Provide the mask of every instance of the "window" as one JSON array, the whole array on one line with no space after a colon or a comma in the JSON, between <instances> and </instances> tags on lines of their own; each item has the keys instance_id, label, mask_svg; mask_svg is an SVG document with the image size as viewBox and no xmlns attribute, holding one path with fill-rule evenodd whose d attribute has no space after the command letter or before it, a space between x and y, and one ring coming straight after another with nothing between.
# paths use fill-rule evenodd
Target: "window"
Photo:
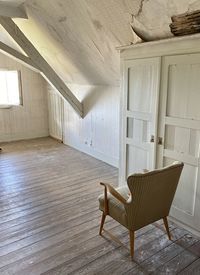
<instances>
[{"instance_id":1,"label":"window","mask_svg":"<svg viewBox=\"0 0 200 275\"><path fill-rule=\"evenodd\" d=\"M20 72L18 71L9 71L11 70L3 71L5 70L0 70L0 107L7 107L14 106L22 104L21 93L21 83Z\"/></svg>"}]
</instances>

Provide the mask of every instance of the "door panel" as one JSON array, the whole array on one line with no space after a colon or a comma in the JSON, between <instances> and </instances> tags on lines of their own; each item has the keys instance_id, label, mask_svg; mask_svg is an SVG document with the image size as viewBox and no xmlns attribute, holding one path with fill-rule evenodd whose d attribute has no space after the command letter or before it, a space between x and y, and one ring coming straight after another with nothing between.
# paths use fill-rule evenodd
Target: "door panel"
<instances>
[{"instance_id":1,"label":"door panel","mask_svg":"<svg viewBox=\"0 0 200 275\"><path fill-rule=\"evenodd\" d=\"M135 173L139 171L144 167L148 167L149 159L150 155L149 150L146 150L135 146L130 144L127 144L127 164L126 171L127 175L129 175Z\"/></svg>"},{"instance_id":2,"label":"door panel","mask_svg":"<svg viewBox=\"0 0 200 275\"><path fill-rule=\"evenodd\" d=\"M179 212L179 211L184 213L187 215L194 216L195 205L196 201L197 183L197 177L198 169L195 167L186 163L185 162L183 171L180 180L181 185L180 183L178 186L175 198L173 202L172 214L174 212ZM170 165L175 159L168 158L164 157L164 166ZM187 183L189 182L190 184Z\"/></svg>"},{"instance_id":3,"label":"door panel","mask_svg":"<svg viewBox=\"0 0 200 275\"><path fill-rule=\"evenodd\" d=\"M125 84L124 89L123 115L122 132L123 130L122 139L122 144L121 167L120 171L122 172L121 181L124 182L129 175L136 172L140 172L144 169L154 169L155 167L156 146L154 142L157 130L158 101L158 97L160 80L160 58L151 58L147 59L130 61L129 60L124 62L124 74Z\"/></svg>"},{"instance_id":4,"label":"door panel","mask_svg":"<svg viewBox=\"0 0 200 275\"><path fill-rule=\"evenodd\" d=\"M127 68L128 70L128 99L127 103L129 112L130 111L134 112L152 113L151 112L152 103L148 101L153 100L152 96L154 87L154 83L152 81L152 76L154 69L153 64L146 64L140 63L142 64L136 64Z\"/></svg>"},{"instance_id":5,"label":"door panel","mask_svg":"<svg viewBox=\"0 0 200 275\"><path fill-rule=\"evenodd\" d=\"M189 63L184 64L183 60L176 64L168 64L168 93L167 116L192 119L200 120L200 116L199 107L197 102L200 102L200 92L197 93L197 90L200 86L200 64L193 64L189 62L200 62L196 60L190 61L188 60L188 56L184 56L183 58L187 63L187 59ZM177 56L176 59L180 59Z\"/></svg>"},{"instance_id":6,"label":"door panel","mask_svg":"<svg viewBox=\"0 0 200 275\"><path fill-rule=\"evenodd\" d=\"M163 144L158 146L157 165L161 167L169 164L176 160L183 161L185 165L181 177L180 181L173 203L171 211L171 215L186 224L200 231L200 202L199 198L200 194L199 173L200 122L200 111L199 107L200 97L200 54L192 54L194 55L171 56L163 58L161 94L159 117L159 136L163 138L164 142Z\"/></svg>"}]
</instances>

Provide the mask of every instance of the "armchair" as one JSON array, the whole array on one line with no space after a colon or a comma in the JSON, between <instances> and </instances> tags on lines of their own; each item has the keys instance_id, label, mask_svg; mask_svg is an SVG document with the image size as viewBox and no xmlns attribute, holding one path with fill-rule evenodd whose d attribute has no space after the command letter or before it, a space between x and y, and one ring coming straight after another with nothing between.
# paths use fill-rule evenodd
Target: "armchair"
<instances>
[{"instance_id":1,"label":"armchair","mask_svg":"<svg viewBox=\"0 0 200 275\"><path fill-rule=\"evenodd\" d=\"M127 180L127 186L121 187L115 189L109 183L99 183L104 186L104 194L99 197L99 209L103 212L100 226L99 235L102 235L103 228L106 216L110 216L124 226L129 230L130 244L130 254L132 259L134 255L134 235L135 231L145 226L158 220L163 219L167 234L169 239L171 239L167 218L176 190L183 167L184 164L180 162L174 162L173 164L164 168L151 171L146 171L143 173L134 174L129 176Z\"/></svg>"}]
</instances>

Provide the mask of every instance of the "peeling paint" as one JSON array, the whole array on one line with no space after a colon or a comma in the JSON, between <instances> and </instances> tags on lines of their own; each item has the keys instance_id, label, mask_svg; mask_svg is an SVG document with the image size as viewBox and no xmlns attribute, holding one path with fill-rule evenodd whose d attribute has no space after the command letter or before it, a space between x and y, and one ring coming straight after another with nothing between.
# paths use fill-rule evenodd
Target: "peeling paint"
<instances>
[{"instance_id":1,"label":"peeling paint","mask_svg":"<svg viewBox=\"0 0 200 275\"><path fill-rule=\"evenodd\" d=\"M144 3L148 1L149 0L141 0L138 12L137 13L135 16L136 17L140 16L140 15L142 12Z\"/></svg>"}]
</instances>

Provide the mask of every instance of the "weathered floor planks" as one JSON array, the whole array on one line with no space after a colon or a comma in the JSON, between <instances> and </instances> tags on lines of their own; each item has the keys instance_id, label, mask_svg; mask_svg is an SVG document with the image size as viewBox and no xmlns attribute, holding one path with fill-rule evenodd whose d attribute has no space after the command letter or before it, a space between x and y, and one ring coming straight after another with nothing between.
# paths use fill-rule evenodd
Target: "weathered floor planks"
<instances>
[{"instance_id":1,"label":"weathered floor planks","mask_svg":"<svg viewBox=\"0 0 200 275\"><path fill-rule=\"evenodd\" d=\"M156 225L150 225L136 232L135 253L134 261L130 260L128 249L111 240L105 233L103 237L98 236L98 230L100 218L97 197L103 191L98 182L103 181L117 183L117 169L57 142L49 138L31 140L2 144L3 151L0 156L0 274L18 274L22 275L35 274L57 275L62 274L79 274L83 275L90 274L200 274L200 241L186 231L170 224L173 241L169 241L160 223ZM128 233L125 228L108 218L105 226L128 247Z\"/></svg>"}]
</instances>

